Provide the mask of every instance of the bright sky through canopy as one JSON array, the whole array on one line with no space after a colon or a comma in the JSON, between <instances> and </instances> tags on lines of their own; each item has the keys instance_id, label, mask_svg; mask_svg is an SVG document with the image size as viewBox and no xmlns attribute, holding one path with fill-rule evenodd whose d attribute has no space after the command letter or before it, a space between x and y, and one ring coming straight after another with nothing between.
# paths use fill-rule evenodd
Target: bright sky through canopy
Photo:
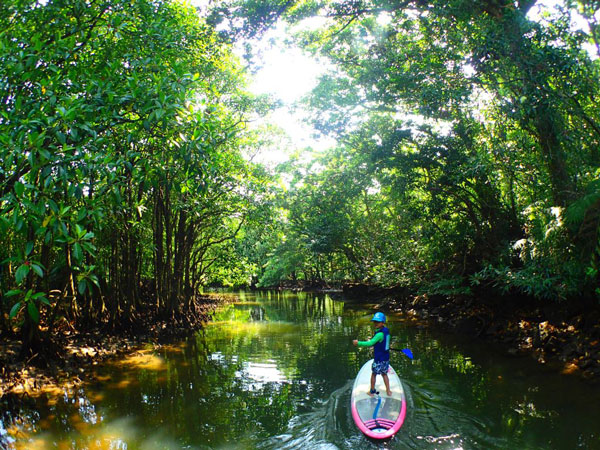
<instances>
[{"instance_id":1,"label":"bright sky through canopy","mask_svg":"<svg viewBox=\"0 0 600 450\"><path fill-rule=\"evenodd\" d=\"M293 111L295 104L317 84L317 79L326 69L326 65L296 48L286 46L283 42L286 35L285 25L281 24L274 29L267 32L258 43L252 45L259 55L261 67L254 73L249 88L255 95L266 94L282 102L282 107L274 111L262 121L281 127L290 138L289 148L286 144L276 148L263 149L253 160L271 165L287 160L290 152L309 147L318 151L333 146L336 142L325 137L314 138L315 131L306 120L307 112L300 107ZM529 13L529 18L536 21L544 21L544 13L553 14L561 13L555 8L564 2L554 0L539 0ZM573 28L586 28L587 24L574 14ZM206 7L208 0L192 0L191 3L197 6ZM386 16L381 18L380 23L390 18ZM240 56L243 50L239 50Z\"/></svg>"},{"instance_id":2,"label":"bright sky through canopy","mask_svg":"<svg viewBox=\"0 0 600 450\"><path fill-rule=\"evenodd\" d=\"M323 69L315 60L296 48L290 48L272 47L262 53L263 66L253 79L250 89L257 94L272 94L289 106L299 99L308 92L316 85L316 79ZM283 31L276 31L277 35Z\"/></svg>"},{"instance_id":3,"label":"bright sky through canopy","mask_svg":"<svg viewBox=\"0 0 600 450\"><path fill-rule=\"evenodd\" d=\"M269 31L260 42L265 46L261 49L261 66L255 74L249 87L250 91L256 94L266 94L282 102L282 106L270 114L265 121L281 127L291 139L291 148L267 149L257 156L256 160L268 164L280 163L288 158L287 152L309 147L319 151L334 145L334 141L323 137L319 139L314 138L315 131L306 120L306 112L301 109L294 111L294 106L316 86L318 77L324 72L326 66L297 48L289 47L278 43L282 41L286 32L282 25L273 30ZM273 46L269 43L273 40L277 44Z\"/></svg>"}]
</instances>

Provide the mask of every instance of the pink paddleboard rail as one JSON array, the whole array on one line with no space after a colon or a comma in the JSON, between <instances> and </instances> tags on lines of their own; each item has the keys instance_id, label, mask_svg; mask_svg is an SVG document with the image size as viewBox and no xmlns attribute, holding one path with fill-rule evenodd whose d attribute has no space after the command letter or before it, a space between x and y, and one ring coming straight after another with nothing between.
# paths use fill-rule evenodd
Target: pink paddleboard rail
<instances>
[{"instance_id":1,"label":"pink paddleboard rail","mask_svg":"<svg viewBox=\"0 0 600 450\"><path fill-rule=\"evenodd\" d=\"M406 402L403 397L400 414L395 422L387 419L373 419L363 422L358 413L355 403L352 402L351 408L354 421L363 434L364 434L368 437L375 439L387 439L392 437L399 431L403 424L406 416ZM387 431L372 431L376 429L382 430L382 428Z\"/></svg>"}]
</instances>

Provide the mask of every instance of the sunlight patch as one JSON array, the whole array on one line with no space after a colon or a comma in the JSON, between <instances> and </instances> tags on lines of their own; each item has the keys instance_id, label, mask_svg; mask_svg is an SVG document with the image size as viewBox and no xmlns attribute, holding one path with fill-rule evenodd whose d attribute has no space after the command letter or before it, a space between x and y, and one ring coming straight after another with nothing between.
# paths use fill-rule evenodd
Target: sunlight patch
<instances>
[{"instance_id":1,"label":"sunlight patch","mask_svg":"<svg viewBox=\"0 0 600 450\"><path fill-rule=\"evenodd\" d=\"M241 378L243 381L247 389L252 391L261 389L265 384L272 383L280 384L288 382L288 379L283 372L278 369L277 365L273 360L259 363L251 362L244 363L244 368L241 370L236 372L236 377Z\"/></svg>"},{"instance_id":2,"label":"sunlight patch","mask_svg":"<svg viewBox=\"0 0 600 450\"><path fill-rule=\"evenodd\" d=\"M115 361L112 365L119 366L123 366L136 369L141 369L159 371L167 369L163 358L152 353L138 352L138 353L125 357L125 359L119 361Z\"/></svg>"}]
</instances>

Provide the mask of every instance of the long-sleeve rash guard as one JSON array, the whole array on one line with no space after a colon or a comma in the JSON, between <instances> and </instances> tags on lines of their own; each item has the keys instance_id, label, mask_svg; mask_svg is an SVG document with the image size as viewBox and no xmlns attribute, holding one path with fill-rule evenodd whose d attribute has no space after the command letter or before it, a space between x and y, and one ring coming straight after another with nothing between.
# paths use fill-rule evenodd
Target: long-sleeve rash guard
<instances>
[{"instance_id":1,"label":"long-sleeve rash guard","mask_svg":"<svg viewBox=\"0 0 600 450\"><path fill-rule=\"evenodd\" d=\"M377 343L383 341L384 337L384 333L379 331L368 341L358 341L358 346L361 347L368 347L373 346Z\"/></svg>"}]
</instances>

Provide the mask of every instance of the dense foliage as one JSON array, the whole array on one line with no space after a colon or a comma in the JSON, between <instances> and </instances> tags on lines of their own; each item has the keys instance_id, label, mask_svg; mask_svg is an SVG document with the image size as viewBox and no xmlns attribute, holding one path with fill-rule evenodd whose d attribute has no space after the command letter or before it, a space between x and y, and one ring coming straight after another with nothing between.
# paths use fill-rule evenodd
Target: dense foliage
<instances>
[{"instance_id":1,"label":"dense foliage","mask_svg":"<svg viewBox=\"0 0 600 450\"><path fill-rule=\"evenodd\" d=\"M131 325L147 309L164 316L184 315L193 309L193 295L206 284L276 284L286 280L318 282L360 281L389 286L400 285L432 293L466 294L482 287L547 299L597 298L600 278L600 186L599 3L566 0L561 13L533 21L529 14L536 1L411 0L303 1L220 1L204 14L172 0L17 0L0 4L0 325L3 332L20 329L28 352L38 344L41 328L50 335L59 323L106 323L116 327ZM277 168L283 185L277 193L266 170L243 159L270 139L245 127L249 116L269 106L245 93L243 70L232 55L232 44L256 37L282 19L296 25L296 43L332 63L334 69L325 74L306 102L317 130L335 138L339 145L311 160L295 158ZM576 14L588 27L573 28L571 18Z\"/></svg>"},{"instance_id":2,"label":"dense foliage","mask_svg":"<svg viewBox=\"0 0 600 450\"><path fill-rule=\"evenodd\" d=\"M598 297L600 253L599 239L600 213L600 130L598 36L597 20L600 6L597 2L567 2L559 14L550 14L534 21L529 14L536 1L419 1L401 0L340 2L323 0L307 2L243 2L250 29L259 30L275 16L298 23L297 42L316 55L328 58L336 68L323 76L307 103L313 107L314 124L321 132L336 137L339 146L308 165L290 163L283 171L289 176L297 174L284 198L285 219L277 231L282 236L266 265L262 277L265 284L296 277L367 281L388 285L400 284L433 293L468 293L481 287L551 299ZM588 26L576 29L570 20L575 15ZM302 21L312 17L311 26L302 28Z\"/></svg>"},{"instance_id":3,"label":"dense foliage","mask_svg":"<svg viewBox=\"0 0 600 450\"><path fill-rule=\"evenodd\" d=\"M49 335L61 320L79 324L104 322L114 327L129 326L144 309L166 316L189 313L192 296L206 280L208 269L218 257L218 248L233 239L243 223L251 219L268 180L262 171L242 158L242 150L254 144L243 128L249 114L261 106L244 92L243 72L228 46L199 16L196 10L168 0L19 0L0 4L0 284L0 322L5 332L18 323L28 350L39 344L41 322Z\"/></svg>"}]
</instances>

